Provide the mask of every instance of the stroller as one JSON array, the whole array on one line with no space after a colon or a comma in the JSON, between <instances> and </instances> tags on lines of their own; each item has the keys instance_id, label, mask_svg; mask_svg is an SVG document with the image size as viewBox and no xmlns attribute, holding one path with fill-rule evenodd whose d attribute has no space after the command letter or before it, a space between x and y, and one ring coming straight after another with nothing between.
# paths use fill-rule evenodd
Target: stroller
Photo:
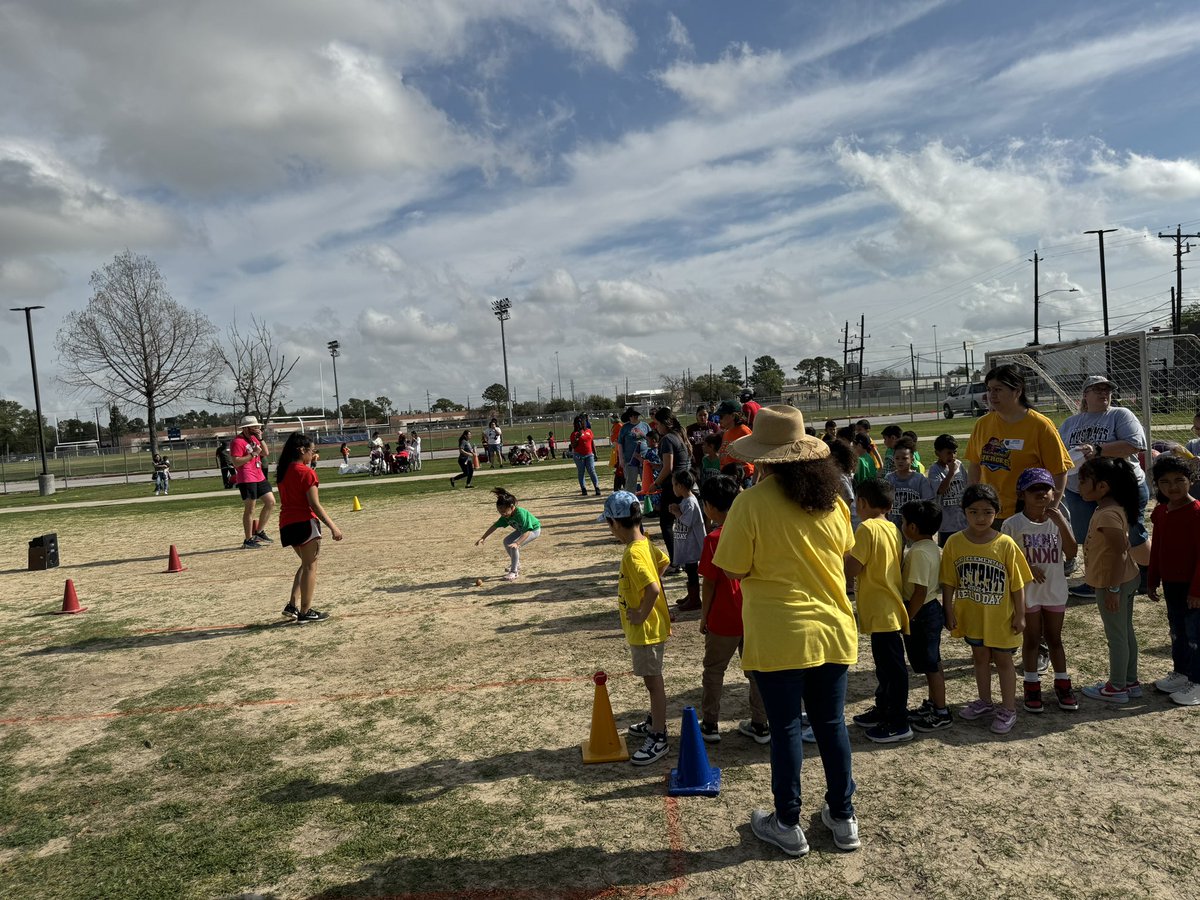
<instances>
[{"instance_id":1,"label":"stroller","mask_svg":"<svg viewBox=\"0 0 1200 900\"><path fill-rule=\"evenodd\" d=\"M392 455L390 462L390 472L394 474L406 473L410 471L411 467L411 462L409 453L405 448Z\"/></svg>"},{"instance_id":2,"label":"stroller","mask_svg":"<svg viewBox=\"0 0 1200 900\"><path fill-rule=\"evenodd\" d=\"M386 474L388 467L385 454L383 450L379 448L373 448L370 454L368 471L371 476L374 476Z\"/></svg>"}]
</instances>

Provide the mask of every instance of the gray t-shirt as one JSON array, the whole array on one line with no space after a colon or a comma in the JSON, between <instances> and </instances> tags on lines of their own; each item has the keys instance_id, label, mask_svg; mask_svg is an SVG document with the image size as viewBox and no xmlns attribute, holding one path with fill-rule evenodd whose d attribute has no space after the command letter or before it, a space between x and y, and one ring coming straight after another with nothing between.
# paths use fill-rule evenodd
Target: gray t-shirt
<instances>
[{"instance_id":1,"label":"gray t-shirt","mask_svg":"<svg viewBox=\"0 0 1200 900\"><path fill-rule=\"evenodd\" d=\"M704 540L706 535L702 510L695 496L690 493L684 497L673 500L679 505L680 512L673 522L674 552L673 564L679 566L699 562L703 550Z\"/></svg>"},{"instance_id":2,"label":"gray t-shirt","mask_svg":"<svg viewBox=\"0 0 1200 900\"><path fill-rule=\"evenodd\" d=\"M1145 433L1139 421L1131 411L1118 407L1113 407L1105 412L1075 414L1064 421L1059 430L1064 444L1069 450L1082 445L1122 440L1130 443L1139 450L1146 450ZM1067 488L1078 493L1078 467L1068 470ZM1132 456L1128 459L1135 471L1139 485L1145 481L1145 475L1136 457Z\"/></svg>"},{"instance_id":3,"label":"gray t-shirt","mask_svg":"<svg viewBox=\"0 0 1200 900\"><path fill-rule=\"evenodd\" d=\"M947 468L938 462L929 468L928 481L934 492L934 498L941 503L943 516L940 531L944 533L953 533L965 530L966 526L965 514L962 509L961 501L967 482L965 465L960 461L951 485L946 492L938 496L937 491L948 474Z\"/></svg>"}]
</instances>

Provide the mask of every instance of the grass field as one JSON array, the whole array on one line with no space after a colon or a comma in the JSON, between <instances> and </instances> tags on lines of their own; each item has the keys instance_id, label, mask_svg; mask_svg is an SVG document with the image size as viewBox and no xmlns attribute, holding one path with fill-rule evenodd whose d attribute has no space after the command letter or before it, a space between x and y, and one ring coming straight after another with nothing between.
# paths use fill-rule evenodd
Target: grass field
<instances>
[{"instance_id":1,"label":"grass field","mask_svg":"<svg viewBox=\"0 0 1200 900\"><path fill-rule=\"evenodd\" d=\"M643 716L646 692L632 676L614 602L619 548L595 522L600 499L578 497L572 472L527 471L480 477L474 490L452 490L442 480L373 482L323 497L347 539L323 546L318 605L332 614L325 624L280 624L295 558L282 548L241 551L238 503L231 497L0 516L6 630L0 641L0 881L5 898L356 897L958 897L974 895L1070 898L1190 897L1200 871L1200 847L1193 838L1200 811L1200 711L1177 708L1155 692L1122 708L1084 700L1078 713L1022 714L1006 739L966 721L903 746L880 747L852 734L862 851L840 855L817 817L824 783L814 757L804 767L802 820L814 852L795 862L753 838L746 823L751 807L770 807L768 750L734 733L748 712L743 678L731 670L722 711L723 741L709 750L725 777L720 798L670 799L663 782L676 754L650 768L581 765L578 746L590 724L593 670L607 669L619 726ZM480 549L472 543L495 518L487 487L507 484L543 522L543 537L524 554L525 578L511 584L499 579L507 561L497 535ZM676 738L681 707L698 703L703 644L693 613L677 622L666 654L670 729ZM1094 605L1068 610L1067 647L1078 684L1100 679L1107 659ZM1141 601L1135 614L1146 682L1169 669L1163 605ZM24 540L51 529L60 535L63 566L46 572L24 572ZM945 638L950 700L957 706L974 696L968 652ZM866 642L850 679L849 715L872 704L873 681ZM57 617L65 577L73 579L87 613ZM177 544L188 571L164 575L168 544ZM363 500L363 512L349 512L353 493Z\"/></svg>"}]
</instances>

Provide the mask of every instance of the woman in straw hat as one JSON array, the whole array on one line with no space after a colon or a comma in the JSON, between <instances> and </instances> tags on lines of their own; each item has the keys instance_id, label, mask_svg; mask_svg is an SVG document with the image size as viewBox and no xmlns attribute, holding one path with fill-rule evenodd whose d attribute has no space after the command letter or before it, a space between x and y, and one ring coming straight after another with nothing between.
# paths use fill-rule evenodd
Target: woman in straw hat
<instances>
[{"instance_id":1,"label":"woman in straw hat","mask_svg":"<svg viewBox=\"0 0 1200 900\"><path fill-rule=\"evenodd\" d=\"M823 440L806 434L802 412L787 405L771 405L758 412L753 433L734 442L728 449L732 456L761 466L762 479L733 502L713 562L741 583L745 640L742 666L755 681L762 696L771 731L771 759L774 812L753 811L750 822L755 835L796 857L808 853L808 841L799 825L802 703L815 734L827 783L822 819L840 850L854 850L860 847L852 798L855 789L844 709L848 667L857 661L857 629L846 590L843 561L854 542L848 508L839 495L840 475Z\"/></svg>"}]
</instances>

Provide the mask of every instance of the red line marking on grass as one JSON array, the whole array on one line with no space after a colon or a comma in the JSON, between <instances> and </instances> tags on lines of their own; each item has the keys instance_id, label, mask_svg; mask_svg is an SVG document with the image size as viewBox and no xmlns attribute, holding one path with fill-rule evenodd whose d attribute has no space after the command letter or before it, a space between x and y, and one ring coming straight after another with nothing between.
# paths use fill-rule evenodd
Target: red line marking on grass
<instances>
[{"instance_id":1,"label":"red line marking on grass","mask_svg":"<svg viewBox=\"0 0 1200 900\"><path fill-rule=\"evenodd\" d=\"M23 726L64 723L199 711L344 702L349 701L383 699L393 697L417 696L434 693L462 693L470 691L578 682L591 683L591 676L570 675L537 677L476 684L434 685L417 688L396 688L380 691L350 692L299 698L288 698L201 703L169 707L150 707L102 712L41 716L22 716L0 719L0 726ZM610 678L632 677L633 672L611 673Z\"/></svg>"}]
</instances>

